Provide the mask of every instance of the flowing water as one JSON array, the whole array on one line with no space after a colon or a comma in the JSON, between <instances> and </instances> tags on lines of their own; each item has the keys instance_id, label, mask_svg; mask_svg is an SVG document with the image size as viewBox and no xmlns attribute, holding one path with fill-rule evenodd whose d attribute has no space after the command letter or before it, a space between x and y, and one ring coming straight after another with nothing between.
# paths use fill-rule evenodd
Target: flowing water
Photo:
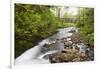
<instances>
[{"instance_id":1,"label":"flowing water","mask_svg":"<svg viewBox=\"0 0 100 69\"><path fill-rule=\"evenodd\" d=\"M60 42L62 41L56 41L57 39L61 39L65 37L68 37L72 35L72 33L68 32L74 30L76 32L78 32L78 28L73 27L70 27L66 28L58 29L58 32L52 36L46 39L45 39L38 43L38 45L37 45L23 53L22 55L15 59L15 65L25 64L23 65L28 64L38 64L36 63L41 64L50 63L49 59L47 55L50 54L52 54L58 52L64 48L64 44L62 43ZM81 44L79 45L78 45L81 49L83 52L83 48L81 48L82 44ZM53 45L56 46L52 48L48 46L50 46L51 43L53 47Z\"/></svg>"}]
</instances>

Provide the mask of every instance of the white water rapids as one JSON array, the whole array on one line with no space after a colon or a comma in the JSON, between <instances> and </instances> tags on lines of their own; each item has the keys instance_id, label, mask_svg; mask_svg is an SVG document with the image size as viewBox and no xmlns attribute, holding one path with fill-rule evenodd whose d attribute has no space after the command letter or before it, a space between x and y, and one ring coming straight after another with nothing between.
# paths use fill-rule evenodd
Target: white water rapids
<instances>
[{"instance_id":1,"label":"white water rapids","mask_svg":"<svg viewBox=\"0 0 100 69\"><path fill-rule=\"evenodd\" d=\"M59 48L49 51L46 51L42 53L41 51L42 51L44 45L46 44L50 44L55 43L56 39L60 39L66 37L67 36L68 37L72 35L72 33L69 33L69 31L74 30L77 32L78 30L79 29L74 27L70 27L68 28L58 29L58 33L57 33L50 37L46 39L41 41L42 42L37 43L39 44L37 45L23 53L23 54L15 59L15 65L20 65L25 64L23 65L27 64L25 65L30 64L38 64L36 63L41 64L50 63L49 60L49 58L44 58L44 56L47 56L45 55L51 54L57 52L61 49L63 49L63 43L58 42L58 46Z\"/></svg>"}]
</instances>

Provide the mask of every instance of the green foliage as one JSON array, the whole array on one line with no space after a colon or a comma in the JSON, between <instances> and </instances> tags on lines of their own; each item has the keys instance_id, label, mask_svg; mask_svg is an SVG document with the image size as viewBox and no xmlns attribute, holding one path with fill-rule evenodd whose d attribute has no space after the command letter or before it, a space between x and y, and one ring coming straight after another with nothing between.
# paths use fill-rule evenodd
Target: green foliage
<instances>
[{"instance_id":1,"label":"green foliage","mask_svg":"<svg viewBox=\"0 0 100 69\"><path fill-rule=\"evenodd\" d=\"M80 17L79 23L77 23L77 27L81 28L80 29L80 33L85 37L89 39L88 40L91 46L93 46L94 40L94 9L92 8L82 8L81 7L80 12L78 16Z\"/></svg>"},{"instance_id":2,"label":"green foliage","mask_svg":"<svg viewBox=\"0 0 100 69\"><path fill-rule=\"evenodd\" d=\"M94 44L94 33L90 33L92 34L88 34L89 43L93 46Z\"/></svg>"},{"instance_id":3,"label":"green foliage","mask_svg":"<svg viewBox=\"0 0 100 69\"><path fill-rule=\"evenodd\" d=\"M77 25L74 23L70 23L62 22L64 23L59 23L58 27L61 28L71 27L75 27Z\"/></svg>"},{"instance_id":4,"label":"green foliage","mask_svg":"<svg viewBox=\"0 0 100 69\"><path fill-rule=\"evenodd\" d=\"M50 6L33 5L30 4L15 4L15 57L17 57L18 56L26 50L30 48L34 45L39 41L42 39L46 38L56 32L57 28L58 28L58 24L60 21L61 20L57 20L59 19L55 17L50 10Z\"/></svg>"}]
</instances>

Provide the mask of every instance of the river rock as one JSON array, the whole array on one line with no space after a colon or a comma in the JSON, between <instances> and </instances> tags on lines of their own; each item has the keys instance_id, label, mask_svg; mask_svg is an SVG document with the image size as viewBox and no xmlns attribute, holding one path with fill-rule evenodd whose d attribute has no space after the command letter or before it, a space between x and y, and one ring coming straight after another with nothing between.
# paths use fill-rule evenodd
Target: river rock
<instances>
[{"instance_id":1,"label":"river rock","mask_svg":"<svg viewBox=\"0 0 100 69\"><path fill-rule=\"evenodd\" d=\"M67 41L71 41L71 38L67 38Z\"/></svg>"},{"instance_id":2,"label":"river rock","mask_svg":"<svg viewBox=\"0 0 100 69\"><path fill-rule=\"evenodd\" d=\"M64 45L64 49L61 50L61 52L53 54L52 55L51 57L50 55L50 62L52 63L56 63L71 62L76 62L90 60L95 59L91 57L93 57L93 56L89 51L91 50L89 49L88 51L88 49L84 39L83 38L80 34L80 33L73 31L69 31L74 33L71 35L73 36L66 37L60 38L62 39L57 39L57 41L56 41L58 45L59 46L63 47ZM86 51L87 49L87 52L84 51Z\"/></svg>"},{"instance_id":3,"label":"river rock","mask_svg":"<svg viewBox=\"0 0 100 69\"><path fill-rule=\"evenodd\" d=\"M78 57L74 59L73 58L72 62L78 62L82 59L79 57Z\"/></svg>"},{"instance_id":4,"label":"river rock","mask_svg":"<svg viewBox=\"0 0 100 69\"><path fill-rule=\"evenodd\" d=\"M69 42L64 42L64 45L67 46L71 46L72 44L72 42L68 41Z\"/></svg>"},{"instance_id":5,"label":"river rock","mask_svg":"<svg viewBox=\"0 0 100 69\"><path fill-rule=\"evenodd\" d=\"M77 31L74 30L70 30L69 33L73 33Z\"/></svg>"},{"instance_id":6,"label":"river rock","mask_svg":"<svg viewBox=\"0 0 100 69\"><path fill-rule=\"evenodd\" d=\"M72 42L76 44L79 43L84 43L84 41L81 35L79 34L81 33L73 33L71 37Z\"/></svg>"}]
</instances>

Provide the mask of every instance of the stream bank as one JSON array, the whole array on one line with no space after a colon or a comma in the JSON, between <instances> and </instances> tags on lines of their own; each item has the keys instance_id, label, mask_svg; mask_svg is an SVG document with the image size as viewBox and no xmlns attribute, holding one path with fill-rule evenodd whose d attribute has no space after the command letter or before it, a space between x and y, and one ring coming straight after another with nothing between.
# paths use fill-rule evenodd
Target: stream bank
<instances>
[{"instance_id":1,"label":"stream bank","mask_svg":"<svg viewBox=\"0 0 100 69\"><path fill-rule=\"evenodd\" d=\"M49 55L50 57L49 58L51 63L58 63L69 62L73 62L88 61L93 61L94 59L94 52L93 48L90 48L89 43L88 45L87 41L85 41L79 33L79 32L76 33L75 31L72 35L72 36L61 39L58 40L61 40L62 43L64 43L64 49L60 51L62 52L59 52Z\"/></svg>"}]
</instances>

